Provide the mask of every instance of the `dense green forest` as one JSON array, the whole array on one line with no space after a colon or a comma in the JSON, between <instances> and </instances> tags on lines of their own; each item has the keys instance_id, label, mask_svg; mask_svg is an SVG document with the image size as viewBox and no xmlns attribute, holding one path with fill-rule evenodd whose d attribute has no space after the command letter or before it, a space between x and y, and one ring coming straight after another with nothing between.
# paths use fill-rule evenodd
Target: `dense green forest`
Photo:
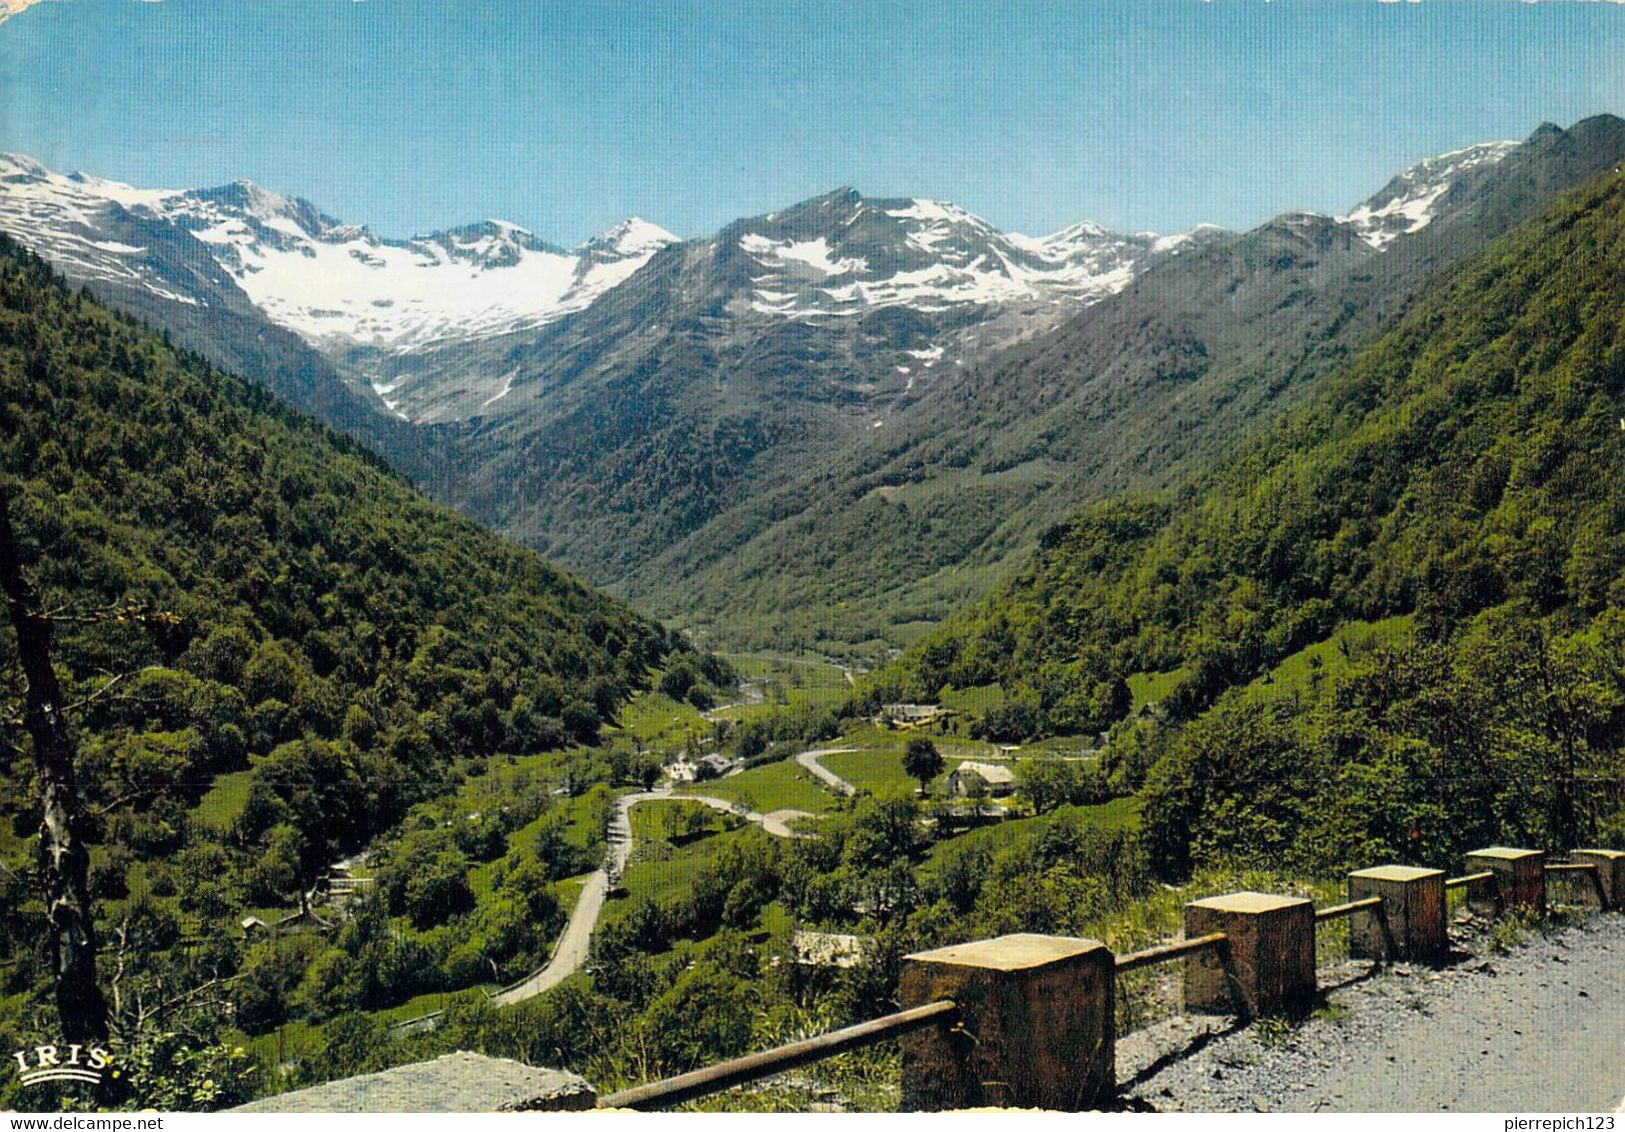
<instances>
[{"instance_id":1,"label":"dense green forest","mask_svg":"<svg viewBox=\"0 0 1625 1132\"><path fill-rule=\"evenodd\" d=\"M125 1025L147 1005L192 988L231 984L216 1015L251 1030L286 1016L290 999L319 1001L342 983L374 1002L523 969L547 948L559 921L547 870L581 871L594 835L571 829L578 808L548 788L561 781L576 793L616 772L589 746L661 665L694 696L726 673L656 625L421 495L358 446L65 285L43 263L0 236L0 478L28 571L55 621L55 657L77 736L79 781L91 818L91 886L103 942L102 975ZM38 821L28 740L19 722L19 658L11 633L0 635L5 700L0 876L0 1030L17 1046L49 1008L44 913L28 865ZM419 933L395 947L364 952L361 971L341 947L267 951L244 940L239 917L299 908L303 893L334 860L394 828L410 813L415 825L379 878L385 908ZM471 894L465 873L508 833L557 809L551 856ZM432 806L497 760L524 758L481 821L450 830ZM358 955L379 938L364 916L347 929Z\"/></svg>"},{"instance_id":2,"label":"dense green forest","mask_svg":"<svg viewBox=\"0 0 1625 1132\"><path fill-rule=\"evenodd\" d=\"M1013 582L929 637L867 685L866 699L932 698L947 690L1000 684L1004 701L981 722L991 735L1015 736L1105 729L1123 714L1122 681L1138 673L1177 673L1162 707L1170 727L1122 729L1111 753L1119 774L1145 787L1152 859L1169 873L1211 860L1269 860L1323 868L1378 849L1436 861L1491 833L1562 846L1595 836L1619 815L1619 749L1625 731L1625 505L1617 491L1625 465L1625 178L1614 172L1562 197L1467 266L1424 287L1395 326L1328 383L1315 401L1217 467L1166 493L1123 496L1093 506L1045 535L1040 552ZM1246 685L1341 625L1411 614L1414 633L1351 658L1338 675L1286 696L1260 696Z\"/></svg>"}]
</instances>

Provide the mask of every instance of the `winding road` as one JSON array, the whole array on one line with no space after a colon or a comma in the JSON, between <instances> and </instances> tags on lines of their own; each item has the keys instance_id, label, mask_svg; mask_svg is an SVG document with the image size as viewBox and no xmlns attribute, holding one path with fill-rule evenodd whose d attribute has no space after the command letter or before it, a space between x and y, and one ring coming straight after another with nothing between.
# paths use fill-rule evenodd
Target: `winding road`
<instances>
[{"instance_id":1,"label":"winding road","mask_svg":"<svg viewBox=\"0 0 1625 1132\"><path fill-rule=\"evenodd\" d=\"M675 793L670 787L621 796L607 832L608 849L604 866L589 874L548 963L529 977L494 994L493 1001L498 1005L510 1005L534 997L558 985L582 967L589 953L591 938L609 893L612 876L618 879L624 870L633 848L630 812L636 805L656 801L695 801L720 811L737 814L762 827L769 835L789 839L815 836L790 829L789 823L797 818L816 816L803 811L785 809L764 813L738 810L733 802L713 796Z\"/></svg>"},{"instance_id":2,"label":"winding road","mask_svg":"<svg viewBox=\"0 0 1625 1132\"><path fill-rule=\"evenodd\" d=\"M822 765L818 760L822 756L834 754L855 752L858 748L839 748L817 749L803 752L795 756L795 761L822 782L838 792L849 797L856 793L856 787Z\"/></svg>"}]
</instances>

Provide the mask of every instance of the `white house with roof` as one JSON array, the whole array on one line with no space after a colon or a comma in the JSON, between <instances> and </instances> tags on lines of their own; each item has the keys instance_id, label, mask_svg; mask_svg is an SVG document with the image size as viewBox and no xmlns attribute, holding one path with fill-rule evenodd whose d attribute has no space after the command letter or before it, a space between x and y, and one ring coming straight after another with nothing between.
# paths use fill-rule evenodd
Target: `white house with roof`
<instances>
[{"instance_id":1,"label":"white house with roof","mask_svg":"<svg viewBox=\"0 0 1625 1132\"><path fill-rule=\"evenodd\" d=\"M967 761L959 764L949 775L947 782L951 794L961 797L969 796L976 793L996 797L1009 795L1015 788L1015 775L1010 767L997 764Z\"/></svg>"}]
</instances>

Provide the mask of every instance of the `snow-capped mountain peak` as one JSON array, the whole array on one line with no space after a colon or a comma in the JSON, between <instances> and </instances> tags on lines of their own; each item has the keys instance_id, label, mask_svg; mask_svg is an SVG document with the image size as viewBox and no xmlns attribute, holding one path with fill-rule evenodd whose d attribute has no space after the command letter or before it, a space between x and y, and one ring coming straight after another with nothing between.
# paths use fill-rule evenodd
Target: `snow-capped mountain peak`
<instances>
[{"instance_id":1,"label":"snow-capped mountain peak","mask_svg":"<svg viewBox=\"0 0 1625 1132\"><path fill-rule=\"evenodd\" d=\"M415 237L410 241L397 242L397 246L440 249L450 260L467 263L482 268L501 268L517 266L525 260L526 254L534 252L567 255L563 250L537 237L529 230L511 222L498 219L489 219L479 222Z\"/></svg>"},{"instance_id":2,"label":"snow-capped mountain peak","mask_svg":"<svg viewBox=\"0 0 1625 1132\"><path fill-rule=\"evenodd\" d=\"M956 307L1087 303L1119 289L1132 278L1135 263L1150 251L1151 238L1123 236L1086 221L1040 239L1000 231L979 215L952 203L928 198L870 199L846 186L792 207L732 225L717 239L738 251L749 275L751 311L780 317L814 319L849 317L878 307L905 306L928 314Z\"/></svg>"},{"instance_id":3,"label":"snow-capped mountain peak","mask_svg":"<svg viewBox=\"0 0 1625 1132\"><path fill-rule=\"evenodd\" d=\"M109 281L194 307L246 300L272 321L343 363L384 379L383 395L395 388L392 357L436 345L528 330L562 319L633 279L650 259L680 239L659 226L634 216L570 250L550 244L525 227L497 218L396 241L324 214L308 201L241 180L206 190L142 189L81 173L60 175L30 157L0 154L0 228L13 231L76 279ZM706 309L736 321L794 320L831 325L885 308L907 308L915 317L886 324L916 326L905 350L939 351L928 357L900 353L894 367L910 381L932 367L953 365L967 354L1041 329L1126 287L1152 262L1225 237L1209 224L1176 235L1123 234L1086 220L1037 237L1004 231L959 205L929 197L869 198L843 187L787 208L730 224L713 238L683 244L683 295L706 295ZM1451 190L1481 176L1515 148L1514 143L1488 143L1419 161L1344 218L1287 214L1270 223L1282 232L1316 240L1333 228L1378 250L1428 225L1456 199Z\"/></svg>"},{"instance_id":4,"label":"snow-capped mountain peak","mask_svg":"<svg viewBox=\"0 0 1625 1132\"><path fill-rule=\"evenodd\" d=\"M620 256L651 254L668 245L680 242L679 238L662 227L633 215L582 244L578 251L584 253L608 253Z\"/></svg>"},{"instance_id":5,"label":"snow-capped mountain peak","mask_svg":"<svg viewBox=\"0 0 1625 1132\"><path fill-rule=\"evenodd\" d=\"M0 154L0 227L18 233L43 254L83 277L144 286L161 295L171 291L144 258L145 248L104 237L119 224L109 211L120 207L147 224L167 225L171 238L193 240L203 262L211 259L272 320L319 346L409 349L450 338L475 337L540 325L582 308L636 271L660 247L676 238L646 221L631 220L576 252L563 251L508 220L490 220L402 240L381 239L364 226L342 223L301 198L283 195L243 179L214 188L183 190L141 189L81 173L63 175L24 155Z\"/></svg>"},{"instance_id":6,"label":"snow-capped mountain peak","mask_svg":"<svg viewBox=\"0 0 1625 1132\"><path fill-rule=\"evenodd\" d=\"M1431 222L1442 199L1464 174L1501 161L1520 145L1514 141L1499 141L1475 145L1422 160L1396 176L1378 193L1338 220L1353 225L1362 239L1373 248L1380 249L1397 237L1417 232Z\"/></svg>"},{"instance_id":7,"label":"snow-capped mountain peak","mask_svg":"<svg viewBox=\"0 0 1625 1132\"><path fill-rule=\"evenodd\" d=\"M268 190L250 180L238 179L228 184L214 188L193 190L179 195L198 201L213 202L222 208L231 209L264 222L281 217L292 217L307 212L315 212L314 208L305 201Z\"/></svg>"}]
</instances>

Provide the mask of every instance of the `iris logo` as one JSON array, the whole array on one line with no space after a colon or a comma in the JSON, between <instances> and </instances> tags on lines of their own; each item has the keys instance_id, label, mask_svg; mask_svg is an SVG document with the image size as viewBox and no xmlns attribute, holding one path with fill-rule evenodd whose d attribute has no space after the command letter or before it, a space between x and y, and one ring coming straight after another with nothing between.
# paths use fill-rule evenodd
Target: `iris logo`
<instances>
[{"instance_id":1,"label":"iris logo","mask_svg":"<svg viewBox=\"0 0 1625 1132\"><path fill-rule=\"evenodd\" d=\"M99 1085L103 1078L102 1071L111 1063L111 1054L102 1047L71 1044L64 1047L45 1045L35 1047L31 1050L18 1050L13 1053L21 1084L32 1085L53 1081L81 1081Z\"/></svg>"}]
</instances>

